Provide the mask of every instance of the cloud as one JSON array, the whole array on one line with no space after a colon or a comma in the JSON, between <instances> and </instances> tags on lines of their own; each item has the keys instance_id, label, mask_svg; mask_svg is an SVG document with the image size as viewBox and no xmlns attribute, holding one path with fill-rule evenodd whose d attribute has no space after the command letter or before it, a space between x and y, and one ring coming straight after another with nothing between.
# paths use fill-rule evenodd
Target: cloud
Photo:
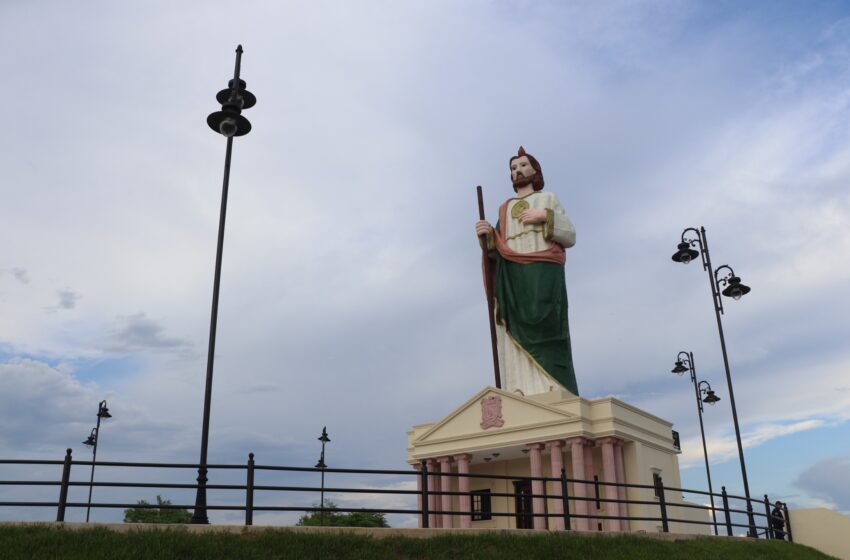
<instances>
[{"instance_id":1,"label":"cloud","mask_svg":"<svg viewBox=\"0 0 850 560\"><path fill-rule=\"evenodd\" d=\"M31 452L46 449L56 454L88 432L87 424L94 416L99 396L94 387L81 385L64 367L52 367L45 363L27 359L17 359L0 364L0 384L3 388L0 397L0 448L5 451L26 449Z\"/></svg>"},{"instance_id":2,"label":"cloud","mask_svg":"<svg viewBox=\"0 0 850 560\"><path fill-rule=\"evenodd\" d=\"M14 278L23 284L29 284L30 280L26 270L22 268L12 268L11 273Z\"/></svg>"},{"instance_id":3,"label":"cloud","mask_svg":"<svg viewBox=\"0 0 850 560\"><path fill-rule=\"evenodd\" d=\"M22 456L21 450L27 450L28 454L47 452L54 456L68 447L81 448L79 444L94 425L99 401L107 399L114 418L110 420L109 431L118 430L122 431L121 444L129 451L134 448L171 447L171 442L180 442L180 420L158 415L159 411L147 411L142 407L129 403L93 383L83 383L74 375L72 366L61 364L53 366L37 360L16 358L0 364L0 411L0 454ZM169 433L168 441L162 438L163 433ZM109 446L117 446L118 442L112 441Z\"/></svg>"},{"instance_id":4,"label":"cloud","mask_svg":"<svg viewBox=\"0 0 850 560\"><path fill-rule=\"evenodd\" d=\"M0 364L0 448L0 456L9 459L40 459L61 460L67 448L71 448L76 461L90 458L90 451L81 444L95 426L99 401L107 399L113 417L102 424L98 458L104 460L141 461L188 461L188 448L195 454L198 438L184 417L151 407L145 400L125 399L92 383L82 383L75 376L71 367L63 364L53 365L30 359L14 359ZM58 480L59 472L55 466L25 466L5 465L4 476L7 480ZM116 480L126 482L154 482L162 479L161 472L153 470L100 468L96 477L100 480ZM17 486L3 488L4 499L15 501L52 501L56 495L53 488ZM49 508L22 509L2 508L0 518L7 520L32 519L49 519L56 511ZM99 500L132 503L144 495L140 489L98 489ZM120 510L100 510L94 514L99 521L120 521ZM85 501L85 494L80 488L71 490L70 501ZM84 510L70 510L68 519L77 521L85 517ZM173 472L168 480L191 480L192 475ZM73 477L81 477L86 468L75 467ZM177 490L162 490L170 497L178 495ZM180 499L190 502L192 498L185 491Z\"/></svg>"},{"instance_id":5,"label":"cloud","mask_svg":"<svg viewBox=\"0 0 850 560\"><path fill-rule=\"evenodd\" d=\"M59 301L54 305L44 308L50 313L54 313L60 310L71 310L75 308L79 299L81 299L80 295L69 289L67 288L55 291Z\"/></svg>"},{"instance_id":6,"label":"cloud","mask_svg":"<svg viewBox=\"0 0 850 560\"><path fill-rule=\"evenodd\" d=\"M745 451L757 447L771 440L803 431L820 428L828 425L827 421L820 419L811 419L796 422L784 423L769 423L759 424L742 434L741 441ZM707 445L709 456L712 462L720 463L738 457L737 443L734 437L734 432L728 431L721 437L715 437L707 438ZM702 452L701 440L697 438L688 438L682 446L683 452L680 458L680 463L683 468L689 467L699 464L704 460Z\"/></svg>"},{"instance_id":7,"label":"cloud","mask_svg":"<svg viewBox=\"0 0 850 560\"><path fill-rule=\"evenodd\" d=\"M810 466L800 473L794 483L799 488L830 505L834 508L846 513L850 514L850 468L850 456L840 456L822 460Z\"/></svg>"},{"instance_id":8,"label":"cloud","mask_svg":"<svg viewBox=\"0 0 850 560\"><path fill-rule=\"evenodd\" d=\"M69 289L64 289L62 290L58 290L57 293L59 297L59 301L56 306L57 308L62 309L74 309L78 300L81 299L79 295Z\"/></svg>"},{"instance_id":9,"label":"cloud","mask_svg":"<svg viewBox=\"0 0 850 560\"><path fill-rule=\"evenodd\" d=\"M115 353L140 352L148 351L157 352L187 351L190 345L185 339L164 335L164 328L157 322L147 317L145 313L140 312L132 315L118 317L112 333L105 347L107 351Z\"/></svg>"}]
</instances>

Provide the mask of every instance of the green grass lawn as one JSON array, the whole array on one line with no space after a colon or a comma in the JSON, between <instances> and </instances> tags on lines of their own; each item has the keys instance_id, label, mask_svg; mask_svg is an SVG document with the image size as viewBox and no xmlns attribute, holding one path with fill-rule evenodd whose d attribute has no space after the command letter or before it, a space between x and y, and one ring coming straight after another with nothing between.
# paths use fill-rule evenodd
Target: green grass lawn
<instances>
[{"instance_id":1,"label":"green grass lawn","mask_svg":"<svg viewBox=\"0 0 850 560\"><path fill-rule=\"evenodd\" d=\"M714 539L702 539L671 542L636 536L610 536L563 534L522 535L502 534L447 535L421 539L401 537L375 538L359 535L276 531L246 532L241 534L215 533L198 534L176 531L142 531L120 533L101 528L78 530L44 527L24 526L20 527L0 527L0 560L35 559L89 560L110 559L226 559L230 560L253 559L448 559L452 558L475 559L613 559L642 560L656 559L717 560L754 559L777 560L789 559L800 560L830 558L810 548L781 542Z\"/></svg>"}]
</instances>

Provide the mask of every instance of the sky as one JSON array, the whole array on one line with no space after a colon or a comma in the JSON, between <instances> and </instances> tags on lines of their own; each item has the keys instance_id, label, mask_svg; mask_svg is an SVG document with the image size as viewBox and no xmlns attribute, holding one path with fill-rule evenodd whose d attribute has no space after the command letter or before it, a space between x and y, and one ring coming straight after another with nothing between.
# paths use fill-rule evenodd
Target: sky
<instances>
[{"instance_id":1,"label":"sky","mask_svg":"<svg viewBox=\"0 0 850 560\"><path fill-rule=\"evenodd\" d=\"M60 459L69 446L78 460L91 457L82 443L94 425L98 402L106 399L114 417L102 426L98 460L195 462L199 451L211 301L225 141L204 123L232 74L235 45L243 44L242 77L259 102L245 113L254 130L234 143L223 260L209 448L210 463L243 463L251 451L262 464L312 466L318 458L321 428L328 426L328 466L403 469L409 427L441 418L493 381L486 304L482 293L475 185L482 185L488 217L512 194L507 162L521 144L542 163L547 189L556 193L577 228L577 245L568 251L566 269L573 353L580 393L588 399L612 395L672 422L682 436L682 484L705 489L705 475L693 389L688 380L669 373L678 351L692 351L699 378L709 381L722 401L705 412L705 428L714 485L741 493L741 480L718 334L706 274L696 262L685 267L670 260L684 228L705 226L714 266L729 264L753 291L739 301L727 301L723 320L751 490L799 507L825 507L850 513L850 297L850 9L842 2L541 1L147 2L143 9L120 2L0 2L0 33L7 100L0 154L0 458ZM54 488L2 488L0 499L53 498ZM54 511L3 508L1 519L50 519ZM192 483L191 473L144 473L151 480ZM257 515L256 523L292 523L294 513ZM389 477L374 484L408 489L412 480ZM213 522L239 522L239 513L211 512ZM56 468L28 469L30 475L56 480ZM118 510L94 512L96 521L120 520ZM121 471L103 467L98 478L122 480ZM176 503L191 503L192 495L161 491ZM76 507L67 520L85 518Z\"/></svg>"}]
</instances>

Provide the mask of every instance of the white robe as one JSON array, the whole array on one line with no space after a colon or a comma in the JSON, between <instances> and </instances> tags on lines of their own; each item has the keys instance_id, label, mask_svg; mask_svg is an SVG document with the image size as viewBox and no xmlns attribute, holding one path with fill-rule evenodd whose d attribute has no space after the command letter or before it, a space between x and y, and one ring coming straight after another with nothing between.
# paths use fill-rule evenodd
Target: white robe
<instances>
[{"instance_id":1,"label":"white robe","mask_svg":"<svg viewBox=\"0 0 850 560\"><path fill-rule=\"evenodd\" d=\"M520 253L531 253L547 249L553 240L565 248L574 247L576 235L575 228L554 193L546 191L538 191L524 197L511 199L506 210L506 222L499 225L510 249ZM502 389L511 392L520 391L524 396L547 392L561 385L554 379L546 374L520 346L508 335L504 325L497 323L496 329ZM525 225L511 214L512 207L520 200L526 201L531 209L551 209L553 213L553 224L551 240L545 240L544 235L546 224Z\"/></svg>"}]
</instances>

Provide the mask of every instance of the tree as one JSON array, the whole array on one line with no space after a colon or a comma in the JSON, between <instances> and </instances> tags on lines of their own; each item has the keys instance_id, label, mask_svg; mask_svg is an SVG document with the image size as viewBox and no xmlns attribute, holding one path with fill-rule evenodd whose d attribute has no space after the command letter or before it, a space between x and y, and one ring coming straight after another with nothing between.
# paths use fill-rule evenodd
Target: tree
<instances>
[{"instance_id":1,"label":"tree","mask_svg":"<svg viewBox=\"0 0 850 560\"><path fill-rule=\"evenodd\" d=\"M163 498L158 494L156 500L158 508L138 507L124 510L124 523L164 523L181 524L190 523L193 514L189 510L164 507L163 506L171 506L171 501ZM144 500L138 500L137 506L147 506L152 505Z\"/></svg>"},{"instance_id":2,"label":"tree","mask_svg":"<svg viewBox=\"0 0 850 560\"><path fill-rule=\"evenodd\" d=\"M322 512L318 511L310 512L300 517L296 525L301 526L316 526L351 527L390 527L387 522L383 513L361 512L342 513L337 511L337 507L333 502L326 500L325 505L324 519L322 521ZM314 503L314 507L320 507L320 506Z\"/></svg>"}]
</instances>

